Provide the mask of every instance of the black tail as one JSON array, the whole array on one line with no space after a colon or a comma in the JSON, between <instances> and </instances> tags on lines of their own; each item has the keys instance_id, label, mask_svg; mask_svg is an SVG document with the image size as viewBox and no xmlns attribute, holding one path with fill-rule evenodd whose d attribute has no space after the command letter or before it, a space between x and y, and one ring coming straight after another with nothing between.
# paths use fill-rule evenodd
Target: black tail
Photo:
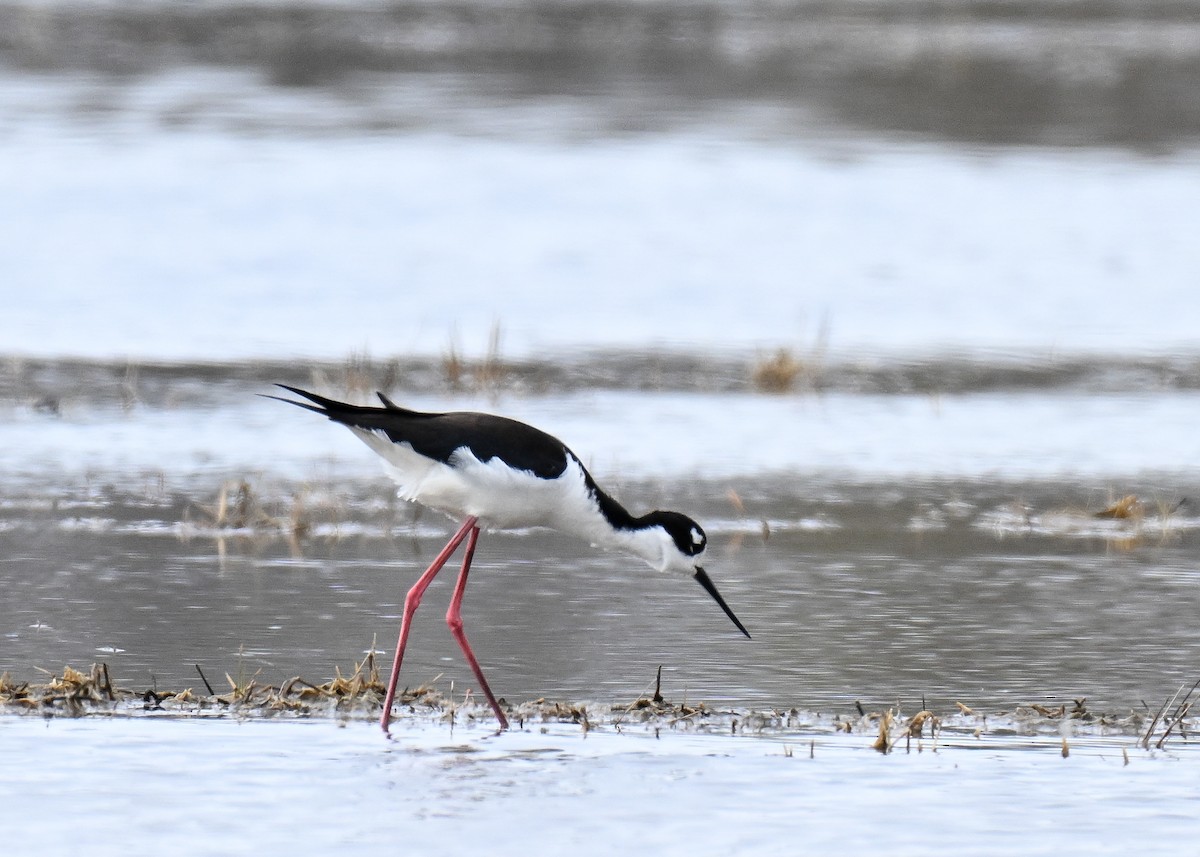
<instances>
[{"instance_id":1,"label":"black tail","mask_svg":"<svg viewBox=\"0 0 1200 857\"><path fill-rule=\"evenodd\" d=\"M307 399L316 404L311 404L269 394L258 394L263 397L291 404L324 415L328 415L333 411L347 409L352 407L345 403L338 402L301 389L283 384L274 385Z\"/></svg>"},{"instance_id":2,"label":"black tail","mask_svg":"<svg viewBox=\"0 0 1200 857\"><path fill-rule=\"evenodd\" d=\"M415 416L420 414L400 407L381 392L375 393L383 404L384 408L356 405L332 399L295 387L283 384L276 384L276 386L309 400L312 404L267 394L259 394L264 397L294 405L326 416L336 421L344 421L345 417L359 416L389 412Z\"/></svg>"}]
</instances>

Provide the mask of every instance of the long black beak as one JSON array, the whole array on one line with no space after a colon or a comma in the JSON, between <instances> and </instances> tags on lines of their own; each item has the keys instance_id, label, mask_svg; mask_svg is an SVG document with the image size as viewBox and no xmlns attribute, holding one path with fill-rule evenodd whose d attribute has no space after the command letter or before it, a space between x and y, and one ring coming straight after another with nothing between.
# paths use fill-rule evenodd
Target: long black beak
<instances>
[{"instance_id":1,"label":"long black beak","mask_svg":"<svg viewBox=\"0 0 1200 857\"><path fill-rule=\"evenodd\" d=\"M736 626L748 639L752 637L724 600L703 568L697 567L694 576L698 583L707 591Z\"/></svg>"}]
</instances>

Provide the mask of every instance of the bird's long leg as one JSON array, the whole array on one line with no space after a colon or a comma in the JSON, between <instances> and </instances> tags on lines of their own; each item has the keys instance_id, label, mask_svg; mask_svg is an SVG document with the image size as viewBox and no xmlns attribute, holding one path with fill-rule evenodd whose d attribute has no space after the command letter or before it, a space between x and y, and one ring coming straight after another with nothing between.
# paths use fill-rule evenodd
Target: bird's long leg
<instances>
[{"instance_id":1,"label":"bird's long leg","mask_svg":"<svg viewBox=\"0 0 1200 857\"><path fill-rule=\"evenodd\" d=\"M469 516L426 570L408 592L405 599L399 635L383 709L381 725L385 732L389 730L390 717L406 643L410 629L412 617L419 605L424 592L468 533L472 533L472 548L478 533L476 516ZM472 552L468 549L468 558Z\"/></svg>"},{"instance_id":2,"label":"bird's long leg","mask_svg":"<svg viewBox=\"0 0 1200 857\"><path fill-rule=\"evenodd\" d=\"M479 664L471 649L464 631L461 615L461 605L474 552L479 533L479 526L474 526L470 533L462 566L446 615L447 624L463 652L474 673L479 684L498 720L502 730L508 729L508 721L490 688Z\"/></svg>"}]
</instances>

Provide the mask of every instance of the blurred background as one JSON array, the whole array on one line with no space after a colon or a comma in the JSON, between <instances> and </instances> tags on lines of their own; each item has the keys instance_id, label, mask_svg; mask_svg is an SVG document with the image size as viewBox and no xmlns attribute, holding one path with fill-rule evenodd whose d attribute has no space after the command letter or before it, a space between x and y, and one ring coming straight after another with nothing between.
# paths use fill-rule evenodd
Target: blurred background
<instances>
[{"instance_id":1,"label":"blurred background","mask_svg":"<svg viewBox=\"0 0 1200 857\"><path fill-rule=\"evenodd\" d=\"M0 0L0 634L0 670L107 658L117 674L194 682L194 662L320 677L392 633L406 584L445 535L442 522L396 505L374 459L347 433L258 396L279 381L364 400L377 388L414 407L497 409L559 434L633 508L674 507L702 518L719 553L709 570L757 640L743 647L697 589L557 538L484 541L479 561L520 575L479 575L473 640L502 695L636 695L662 662L694 693L745 702L811 702L915 693L1000 700L1080 692L1123 706L1182 677L1196 606L1194 489L1200 452L1200 4L1191 0L788 0L732 3L719 0L219 0ZM415 679L466 675L435 614L411 657Z\"/></svg>"},{"instance_id":2,"label":"blurred background","mask_svg":"<svg viewBox=\"0 0 1200 857\"><path fill-rule=\"evenodd\" d=\"M1081 351L1192 349L1195 326L1196 140L1200 130L1200 5L1182 0L1136 2L864 0L846 3L607 0L552 2L67 2L6 0L0 7L1 262L9 304L0 325L4 353L207 360L442 354L453 343L482 352L497 324L508 356L561 354L572 349L671 347L697 352L818 345L856 356L953 350Z\"/></svg>"}]
</instances>

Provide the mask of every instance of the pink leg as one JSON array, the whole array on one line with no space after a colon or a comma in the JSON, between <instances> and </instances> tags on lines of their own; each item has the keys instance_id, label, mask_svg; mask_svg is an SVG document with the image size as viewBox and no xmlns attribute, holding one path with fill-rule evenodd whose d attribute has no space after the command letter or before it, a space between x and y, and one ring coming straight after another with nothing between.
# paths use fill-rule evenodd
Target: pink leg
<instances>
[{"instance_id":1,"label":"pink leg","mask_svg":"<svg viewBox=\"0 0 1200 857\"><path fill-rule=\"evenodd\" d=\"M428 568L408 592L405 599L401 625L391 673L384 704L381 725L386 733L389 728L391 710L395 695L399 673L410 628L412 617L419 605L424 592L469 532L473 534L472 545L478 533L477 518L470 515Z\"/></svg>"},{"instance_id":2,"label":"pink leg","mask_svg":"<svg viewBox=\"0 0 1200 857\"><path fill-rule=\"evenodd\" d=\"M465 590L468 575L480 529L476 525L471 531L467 544L464 560L446 615L447 624L463 652L475 675L483 692L496 716L502 730L510 728L507 719L491 690L479 664L471 649L463 629L463 622L461 616L461 604Z\"/></svg>"}]
</instances>

